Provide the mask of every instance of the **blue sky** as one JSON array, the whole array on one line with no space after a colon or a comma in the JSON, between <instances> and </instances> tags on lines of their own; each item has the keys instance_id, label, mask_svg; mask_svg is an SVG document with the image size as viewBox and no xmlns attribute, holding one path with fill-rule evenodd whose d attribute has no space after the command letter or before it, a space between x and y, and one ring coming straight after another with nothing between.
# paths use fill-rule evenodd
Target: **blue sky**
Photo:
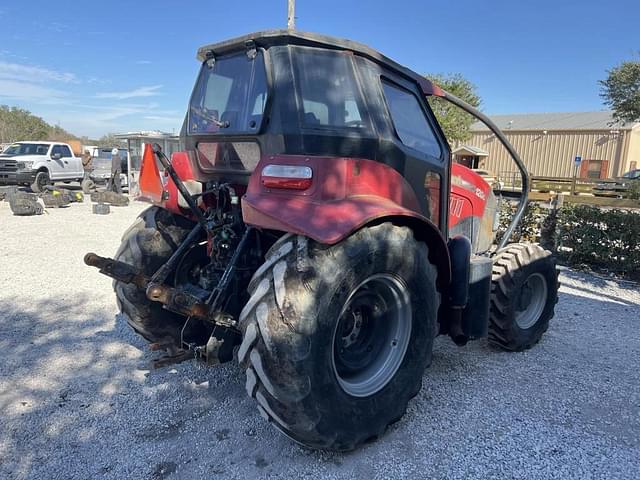
<instances>
[{"instance_id":1,"label":"blue sky","mask_svg":"<svg viewBox=\"0 0 640 480\"><path fill-rule=\"evenodd\" d=\"M239 1L189 0L124 1L4 0L0 4L0 103L23 107L78 135L99 136L105 133L144 129L179 130L198 67L194 54L200 45L259 30L286 26L286 0ZM597 81L605 76L605 70L626 59L640 58L640 1L548 0L533 1L461 0L457 2L405 0L383 1L297 0L297 29L350 38L367 44L419 72L448 73L459 72L476 84L483 101L482 109L489 114L525 112L602 110Z\"/></svg>"}]
</instances>

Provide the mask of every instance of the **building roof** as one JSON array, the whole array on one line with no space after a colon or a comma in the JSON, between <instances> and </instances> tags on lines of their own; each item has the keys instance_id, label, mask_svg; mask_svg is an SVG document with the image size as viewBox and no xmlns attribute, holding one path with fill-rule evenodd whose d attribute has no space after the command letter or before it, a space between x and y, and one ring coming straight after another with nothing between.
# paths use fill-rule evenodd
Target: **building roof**
<instances>
[{"instance_id":1,"label":"building roof","mask_svg":"<svg viewBox=\"0 0 640 480\"><path fill-rule=\"evenodd\" d=\"M490 115L491 120L503 131L540 130L598 130L629 129L638 124L630 123L623 124L614 122L611 111L596 111L594 112L567 112ZM486 126L480 122L476 122L471 126L471 130L489 130Z\"/></svg>"},{"instance_id":2,"label":"building roof","mask_svg":"<svg viewBox=\"0 0 640 480\"><path fill-rule=\"evenodd\" d=\"M488 152L479 147L467 145L463 145L452 151L452 154L457 155L463 155L476 156L485 157L489 155Z\"/></svg>"}]
</instances>

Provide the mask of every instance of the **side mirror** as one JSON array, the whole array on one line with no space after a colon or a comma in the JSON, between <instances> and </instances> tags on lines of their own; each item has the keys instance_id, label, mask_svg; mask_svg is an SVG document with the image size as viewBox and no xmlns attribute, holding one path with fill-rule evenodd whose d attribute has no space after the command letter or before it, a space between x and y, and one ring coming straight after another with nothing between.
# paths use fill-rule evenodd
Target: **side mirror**
<instances>
[{"instance_id":1,"label":"side mirror","mask_svg":"<svg viewBox=\"0 0 640 480\"><path fill-rule=\"evenodd\" d=\"M55 153L51 155L51 158L54 160L58 160L62 158L62 155L59 153Z\"/></svg>"}]
</instances>

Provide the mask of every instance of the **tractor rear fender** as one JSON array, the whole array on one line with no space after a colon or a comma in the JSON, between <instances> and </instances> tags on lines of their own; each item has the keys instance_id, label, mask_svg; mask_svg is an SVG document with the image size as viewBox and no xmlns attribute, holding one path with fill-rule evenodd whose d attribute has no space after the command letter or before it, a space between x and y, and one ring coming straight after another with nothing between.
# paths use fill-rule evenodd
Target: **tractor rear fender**
<instances>
[{"instance_id":1,"label":"tractor rear fender","mask_svg":"<svg viewBox=\"0 0 640 480\"><path fill-rule=\"evenodd\" d=\"M283 231L303 235L324 244L334 245L363 227L388 221L411 228L417 238L429 245L431 261L438 267L438 284L440 289L445 289L450 282L451 270L446 241L437 226L429 219L419 213L419 206L413 190L403 177L394 169L381 163L363 159L307 156L280 155L263 157L251 177L247 191L241 204L244 222L255 227Z\"/></svg>"}]
</instances>

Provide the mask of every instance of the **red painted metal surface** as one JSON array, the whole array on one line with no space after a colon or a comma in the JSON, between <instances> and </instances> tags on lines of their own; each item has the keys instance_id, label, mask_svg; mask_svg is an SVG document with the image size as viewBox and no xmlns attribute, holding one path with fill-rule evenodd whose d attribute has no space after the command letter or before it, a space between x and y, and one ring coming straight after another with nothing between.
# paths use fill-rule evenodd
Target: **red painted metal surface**
<instances>
[{"instance_id":1,"label":"red painted metal surface","mask_svg":"<svg viewBox=\"0 0 640 480\"><path fill-rule=\"evenodd\" d=\"M413 190L403 177L389 166L371 160L346 158L280 155L263 157L250 180L248 188L242 202L242 210L245 223L262 228L284 231L304 235L324 244L335 244L363 226L380 219L392 218L411 225L419 238L428 239L432 247L431 254L441 273L439 283L446 284L450 277L450 266L446 242L435 224L419 213L419 205ZM313 183L307 190L287 190L266 188L261 182L259 173L265 165L278 164L309 166L313 171Z\"/></svg>"},{"instance_id":2,"label":"red painted metal surface","mask_svg":"<svg viewBox=\"0 0 640 480\"><path fill-rule=\"evenodd\" d=\"M398 172L381 163L363 159L284 155L263 157L250 180L247 192L243 200L243 217L246 223L267 228L303 234L323 243L332 244L336 243L361 226L377 218L390 215L404 215L430 222L418 213L419 205L411 187ZM260 181L260 173L263 167L270 164L309 166L313 171L313 181L309 188L302 190L289 190L269 188Z\"/></svg>"},{"instance_id":3,"label":"red painted metal surface","mask_svg":"<svg viewBox=\"0 0 640 480\"><path fill-rule=\"evenodd\" d=\"M463 165L453 163L451 173L451 190L449 204L449 227L454 226L465 218L471 216L482 217L486 204L486 200L491 191L491 187L482 177Z\"/></svg>"},{"instance_id":4,"label":"red painted metal surface","mask_svg":"<svg viewBox=\"0 0 640 480\"><path fill-rule=\"evenodd\" d=\"M193 180L197 178L196 175L197 170L187 152L174 152L171 157L171 163L179 178L184 181L187 180ZM171 177L168 177L165 188L168 193L168 197L163 204L163 207L174 213L180 214L191 218L192 216L188 209L181 208L178 202L180 194L176 186Z\"/></svg>"}]
</instances>

